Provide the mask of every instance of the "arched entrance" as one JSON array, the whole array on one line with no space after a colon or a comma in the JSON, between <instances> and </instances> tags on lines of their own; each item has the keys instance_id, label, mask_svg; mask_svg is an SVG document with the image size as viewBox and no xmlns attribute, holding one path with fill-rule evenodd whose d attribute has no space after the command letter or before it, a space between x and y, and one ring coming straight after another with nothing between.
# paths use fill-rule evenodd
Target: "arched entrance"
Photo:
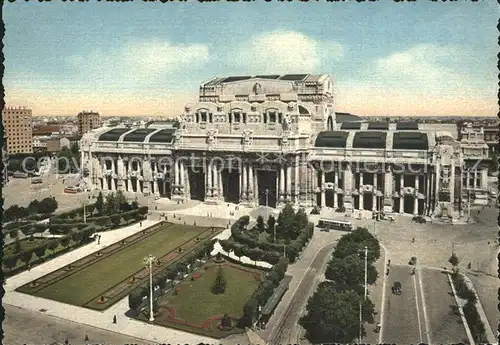
<instances>
[{"instance_id":1,"label":"arched entrance","mask_svg":"<svg viewBox=\"0 0 500 345\"><path fill-rule=\"evenodd\" d=\"M258 181L259 205L266 205L266 190L268 191L267 196L267 205L270 207L275 208L277 204L277 189L276 191L277 171L267 170L258 170L257 173Z\"/></svg>"}]
</instances>

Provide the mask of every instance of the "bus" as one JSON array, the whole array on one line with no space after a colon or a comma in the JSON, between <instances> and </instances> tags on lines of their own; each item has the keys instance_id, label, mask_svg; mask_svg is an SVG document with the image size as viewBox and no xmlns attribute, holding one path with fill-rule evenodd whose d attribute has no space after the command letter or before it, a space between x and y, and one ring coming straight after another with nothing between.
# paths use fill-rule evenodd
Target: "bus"
<instances>
[{"instance_id":1,"label":"bus","mask_svg":"<svg viewBox=\"0 0 500 345\"><path fill-rule=\"evenodd\" d=\"M335 220L323 218L319 220L317 227L324 231L334 230L351 231L353 230L353 226L351 222L350 221L340 220Z\"/></svg>"},{"instance_id":2,"label":"bus","mask_svg":"<svg viewBox=\"0 0 500 345\"><path fill-rule=\"evenodd\" d=\"M77 186L68 186L70 187L66 187L64 190L65 193L74 194L76 194L82 192L82 188L81 188Z\"/></svg>"}]
</instances>

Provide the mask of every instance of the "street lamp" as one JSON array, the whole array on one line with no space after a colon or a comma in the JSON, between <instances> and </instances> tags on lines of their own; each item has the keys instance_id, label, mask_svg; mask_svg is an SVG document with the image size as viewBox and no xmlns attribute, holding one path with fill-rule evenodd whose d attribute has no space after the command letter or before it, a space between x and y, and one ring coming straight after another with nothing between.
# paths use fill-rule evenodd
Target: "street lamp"
<instances>
[{"instance_id":1,"label":"street lamp","mask_svg":"<svg viewBox=\"0 0 500 345\"><path fill-rule=\"evenodd\" d=\"M366 301L367 297L367 267L368 269L367 263L367 259L368 249L366 245L364 248L364 285L364 298Z\"/></svg>"},{"instance_id":2,"label":"street lamp","mask_svg":"<svg viewBox=\"0 0 500 345\"><path fill-rule=\"evenodd\" d=\"M153 294L152 273L152 265L157 261L156 257L155 257L150 254L147 258L146 256L143 261L144 265L148 268L149 267L150 288L150 316L149 321L152 322L154 321L153 302Z\"/></svg>"}]
</instances>

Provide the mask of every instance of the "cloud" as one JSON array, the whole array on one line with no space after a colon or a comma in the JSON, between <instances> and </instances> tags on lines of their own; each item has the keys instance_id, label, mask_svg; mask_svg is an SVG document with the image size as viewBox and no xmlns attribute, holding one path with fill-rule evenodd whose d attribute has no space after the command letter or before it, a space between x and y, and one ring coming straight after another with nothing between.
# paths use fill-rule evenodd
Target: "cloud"
<instances>
[{"instance_id":1,"label":"cloud","mask_svg":"<svg viewBox=\"0 0 500 345\"><path fill-rule=\"evenodd\" d=\"M173 44L169 42L156 40L143 42L130 42L116 49L104 50L97 50L85 56L79 55L70 56L66 60L68 69L75 74L78 79L73 82L80 82L84 85L92 85L96 88L110 87L127 88L143 84L148 85L162 80L166 77L174 75L186 70L195 70L204 66L210 58L208 45L202 44Z\"/></svg>"},{"instance_id":2,"label":"cloud","mask_svg":"<svg viewBox=\"0 0 500 345\"><path fill-rule=\"evenodd\" d=\"M322 68L330 60L335 60L343 57L344 52L344 48L341 44L331 41L324 41L316 40L298 32L290 31L276 31L257 35L255 35L235 49L231 49L227 58L230 63L245 69L249 73L283 73L316 72Z\"/></svg>"},{"instance_id":3,"label":"cloud","mask_svg":"<svg viewBox=\"0 0 500 345\"><path fill-rule=\"evenodd\" d=\"M498 89L495 79L494 65L486 53L479 59L477 53L466 47L454 45L417 44L405 50L392 53L386 56L369 61L365 69L350 80L341 80L336 86L336 94L338 110L354 112L363 115L467 115L495 115L498 110L496 93Z\"/></svg>"}]
</instances>

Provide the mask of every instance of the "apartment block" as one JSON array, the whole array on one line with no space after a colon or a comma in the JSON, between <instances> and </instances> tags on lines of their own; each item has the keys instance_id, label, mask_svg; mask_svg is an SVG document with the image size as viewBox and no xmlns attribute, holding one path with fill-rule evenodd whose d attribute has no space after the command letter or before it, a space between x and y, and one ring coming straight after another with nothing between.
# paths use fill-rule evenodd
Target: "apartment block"
<instances>
[{"instance_id":1,"label":"apartment block","mask_svg":"<svg viewBox=\"0 0 500 345\"><path fill-rule=\"evenodd\" d=\"M5 107L2 111L2 118L4 129L4 135L8 138L7 143L7 151L9 154L28 153L33 153L32 112L32 110L24 107Z\"/></svg>"},{"instance_id":2,"label":"apartment block","mask_svg":"<svg viewBox=\"0 0 500 345\"><path fill-rule=\"evenodd\" d=\"M94 129L98 128L102 126L102 121L98 112L88 111L82 111L77 115L78 123L78 135L82 135Z\"/></svg>"}]
</instances>

